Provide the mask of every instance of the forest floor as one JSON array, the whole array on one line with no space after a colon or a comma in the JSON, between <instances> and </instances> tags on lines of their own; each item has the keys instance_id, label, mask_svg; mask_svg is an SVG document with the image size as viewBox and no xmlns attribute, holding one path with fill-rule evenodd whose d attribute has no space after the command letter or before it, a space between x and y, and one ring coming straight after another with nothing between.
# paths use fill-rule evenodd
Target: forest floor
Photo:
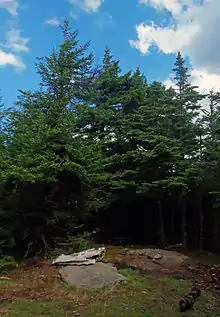
<instances>
[{"instance_id":1,"label":"forest floor","mask_svg":"<svg viewBox=\"0 0 220 317\"><path fill-rule=\"evenodd\" d=\"M50 265L51 261L45 260L35 264L12 270L0 278L0 316L19 317L51 316L68 317L72 316L95 317L157 317L177 317L182 315L192 317L220 316L220 299L219 295L212 292L204 287L201 296L196 302L193 310L186 313L182 313L178 312L178 301L180 296L189 292L192 285L192 280L177 279L171 276L160 276L152 274L147 276L142 276L130 269L120 269L121 273L127 277L127 282L121 284L94 291L88 290L82 290L71 287L61 281L57 268Z\"/></svg>"}]
</instances>

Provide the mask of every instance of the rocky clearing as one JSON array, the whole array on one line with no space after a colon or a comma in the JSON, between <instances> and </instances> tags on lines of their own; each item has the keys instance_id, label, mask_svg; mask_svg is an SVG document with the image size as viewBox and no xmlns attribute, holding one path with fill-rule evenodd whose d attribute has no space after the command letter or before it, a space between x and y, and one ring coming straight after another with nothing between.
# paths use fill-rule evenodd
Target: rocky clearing
<instances>
[{"instance_id":1,"label":"rocky clearing","mask_svg":"<svg viewBox=\"0 0 220 317\"><path fill-rule=\"evenodd\" d=\"M195 283L200 285L202 289L202 295L197 301L193 310L184 314L191 317L220 316L220 298L218 294L220 270L219 266L206 262L207 258L212 262L211 256L206 256L195 259L177 255L174 262L173 253L167 253L167 257L153 261L152 259L143 255L140 250L126 250L122 248L109 247L106 257L110 263L114 263L127 280L120 283L95 290L87 289L79 289L64 283L60 277L60 267L51 266L51 261L45 260L9 272L0 279L0 315L12 317L19 316L61 316L80 316L87 317L91 316L110 317L118 316L137 317L172 317L185 315L178 312L178 300L181 295L188 293L191 286Z\"/></svg>"}]
</instances>

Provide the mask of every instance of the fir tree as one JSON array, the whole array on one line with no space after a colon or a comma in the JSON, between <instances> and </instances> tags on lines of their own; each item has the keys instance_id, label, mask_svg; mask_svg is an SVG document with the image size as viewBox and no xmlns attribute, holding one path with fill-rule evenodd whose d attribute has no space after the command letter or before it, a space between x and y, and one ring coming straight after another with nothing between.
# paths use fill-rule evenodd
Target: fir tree
<instances>
[{"instance_id":1,"label":"fir tree","mask_svg":"<svg viewBox=\"0 0 220 317\"><path fill-rule=\"evenodd\" d=\"M14 229L17 245L22 246L23 252L29 253L41 249L47 251L50 244L54 242L52 231L56 231L61 238L66 232L73 233L75 224L83 217L83 212L85 208L90 186L90 182L87 167L91 175L95 173L94 161L86 155L85 147L81 139L73 136L76 132L75 104L72 108L72 101L82 103L82 94L92 61L90 53L87 57L81 56L87 46L80 46L76 37L76 33L71 31L66 20L63 29L64 43L48 57L41 59L37 67L38 71L42 78L41 85L47 89L34 92L27 92L21 91L17 104L17 109L14 113L11 122L13 132L8 148L11 154L11 164L7 171L8 179L12 179L17 189L15 197L19 203L13 206L16 222ZM28 197L26 201L22 198L24 194ZM89 152L89 147L92 143L87 145L87 152ZM96 147L95 152L99 155ZM7 204L11 203L7 199Z\"/></svg>"},{"instance_id":2,"label":"fir tree","mask_svg":"<svg viewBox=\"0 0 220 317\"><path fill-rule=\"evenodd\" d=\"M190 77L189 71L187 67L185 67L185 62L180 52L178 52L174 66L173 71L175 75L174 79L175 79L176 83L174 84L177 86L176 93L176 98L179 100L180 106L188 110L194 110L192 111L199 110L200 108L200 104L199 106L198 101L204 98L204 96L200 95L197 90L198 86L195 86L191 85L189 81Z\"/></svg>"},{"instance_id":3,"label":"fir tree","mask_svg":"<svg viewBox=\"0 0 220 317\"><path fill-rule=\"evenodd\" d=\"M41 78L41 85L44 89L46 88L50 94L52 94L57 101L65 98L66 105L78 103L80 101L88 94L90 84L94 75L93 63L93 53L87 53L89 46L89 41L83 45L79 44L78 35L78 31L72 31L67 20L66 19L61 27L63 36L63 42L59 47L59 49L54 49L50 55L43 58L38 58L38 62L36 64L37 72Z\"/></svg>"},{"instance_id":4,"label":"fir tree","mask_svg":"<svg viewBox=\"0 0 220 317\"><path fill-rule=\"evenodd\" d=\"M199 111L201 108L199 101L203 99L205 95L201 95L196 89L199 87L190 84L190 76L188 68L185 66L185 62L180 53L178 52L174 66L175 77L177 88L175 92L175 99L176 107L178 108L177 117L175 128L175 134L181 144L182 151L182 155L179 168L185 176L185 182L187 185L187 190L184 188L180 188L179 195L179 204L182 216L182 237L185 247L187 243L187 225L186 206L187 196L194 186L200 188L201 176L201 166L197 164L197 158L200 151L200 131L198 123L198 119ZM199 214L203 213L200 209ZM200 192L198 195L201 197Z\"/></svg>"}]
</instances>

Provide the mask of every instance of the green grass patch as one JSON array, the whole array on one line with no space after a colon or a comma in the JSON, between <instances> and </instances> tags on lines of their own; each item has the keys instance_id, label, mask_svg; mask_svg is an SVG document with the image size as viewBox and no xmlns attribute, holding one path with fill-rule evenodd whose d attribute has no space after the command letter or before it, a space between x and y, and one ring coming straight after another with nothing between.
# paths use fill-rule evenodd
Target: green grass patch
<instances>
[{"instance_id":1,"label":"green grass patch","mask_svg":"<svg viewBox=\"0 0 220 317\"><path fill-rule=\"evenodd\" d=\"M176 317L180 316L195 317L204 317L209 316L216 317L220 317L220 301L207 292L202 292L201 296L197 301L193 310L182 314L178 310L178 301L180 296L188 292L193 284L186 281L169 278L147 277L140 276L131 270L120 270L127 278L127 282L117 286L107 287L103 289L94 291L82 291L62 283L60 286L72 294L83 295L87 295L87 300L79 305L70 299L62 298L58 301L50 301L34 300L36 301L21 300L1 306L0 309L7 309L8 317L26 316L33 317L38 316L57 317L55 316L64 317L74 316L93 317Z\"/></svg>"},{"instance_id":2,"label":"green grass patch","mask_svg":"<svg viewBox=\"0 0 220 317\"><path fill-rule=\"evenodd\" d=\"M215 317L220 316L220 308L219 301L213 298L211 294L204 292L203 291L201 296L196 303L193 310L186 313L180 313L178 310L178 301L180 296L189 292L192 285L186 281L169 278L146 277L142 277L129 270L121 270L128 279L126 285L116 286L97 292L96 293L95 300L91 302L89 306L81 310L81 315L85 317L95 316L112 317L116 316L131 317L176 317L180 316L199 317L203 317L210 316Z\"/></svg>"},{"instance_id":3,"label":"green grass patch","mask_svg":"<svg viewBox=\"0 0 220 317\"><path fill-rule=\"evenodd\" d=\"M34 301L20 300L8 305L7 304L8 317L39 317L43 316L52 317L65 317L74 316L77 312L75 307L66 301L65 300L61 301L49 301L51 302Z\"/></svg>"}]
</instances>

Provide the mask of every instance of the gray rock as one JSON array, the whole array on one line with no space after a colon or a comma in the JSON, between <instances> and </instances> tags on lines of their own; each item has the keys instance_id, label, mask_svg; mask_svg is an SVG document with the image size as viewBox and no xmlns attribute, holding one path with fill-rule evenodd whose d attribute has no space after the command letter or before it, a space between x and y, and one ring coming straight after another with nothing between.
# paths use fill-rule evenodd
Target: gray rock
<instances>
[{"instance_id":1,"label":"gray rock","mask_svg":"<svg viewBox=\"0 0 220 317\"><path fill-rule=\"evenodd\" d=\"M161 259L163 257L161 253L157 250L156 249L154 250L155 249L150 250L152 249L147 249L146 252L146 256L150 259Z\"/></svg>"},{"instance_id":2,"label":"gray rock","mask_svg":"<svg viewBox=\"0 0 220 317\"><path fill-rule=\"evenodd\" d=\"M155 249L139 249L135 250L131 250L127 252L127 253L131 255L146 256L150 259L161 259L163 256L161 252L163 250Z\"/></svg>"},{"instance_id":3,"label":"gray rock","mask_svg":"<svg viewBox=\"0 0 220 317\"><path fill-rule=\"evenodd\" d=\"M68 266L64 267L59 271L61 275L62 279L70 285L75 285L73 286L93 289L97 289L106 286L119 283L126 280L126 277L118 273L117 268L112 265L113 264L108 263L108 264L100 262L90 266Z\"/></svg>"},{"instance_id":4,"label":"gray rock","mask_svg":"<svg viewBox=\"0 0 220 317\"><path fill-rule=\"evenodd\" d=\"M128 255L135 255L143 257L147 257L149 259L155 260L159 260L161 264L167 267L172 267L174 266L183 264L185 261L189 259L187 255L186 257L184 254L179 253L175 251L171 251L160 249L152 249L147 248L149 249L140 249L132 250L127 252Z\"/></svg>"}]
</instances>

